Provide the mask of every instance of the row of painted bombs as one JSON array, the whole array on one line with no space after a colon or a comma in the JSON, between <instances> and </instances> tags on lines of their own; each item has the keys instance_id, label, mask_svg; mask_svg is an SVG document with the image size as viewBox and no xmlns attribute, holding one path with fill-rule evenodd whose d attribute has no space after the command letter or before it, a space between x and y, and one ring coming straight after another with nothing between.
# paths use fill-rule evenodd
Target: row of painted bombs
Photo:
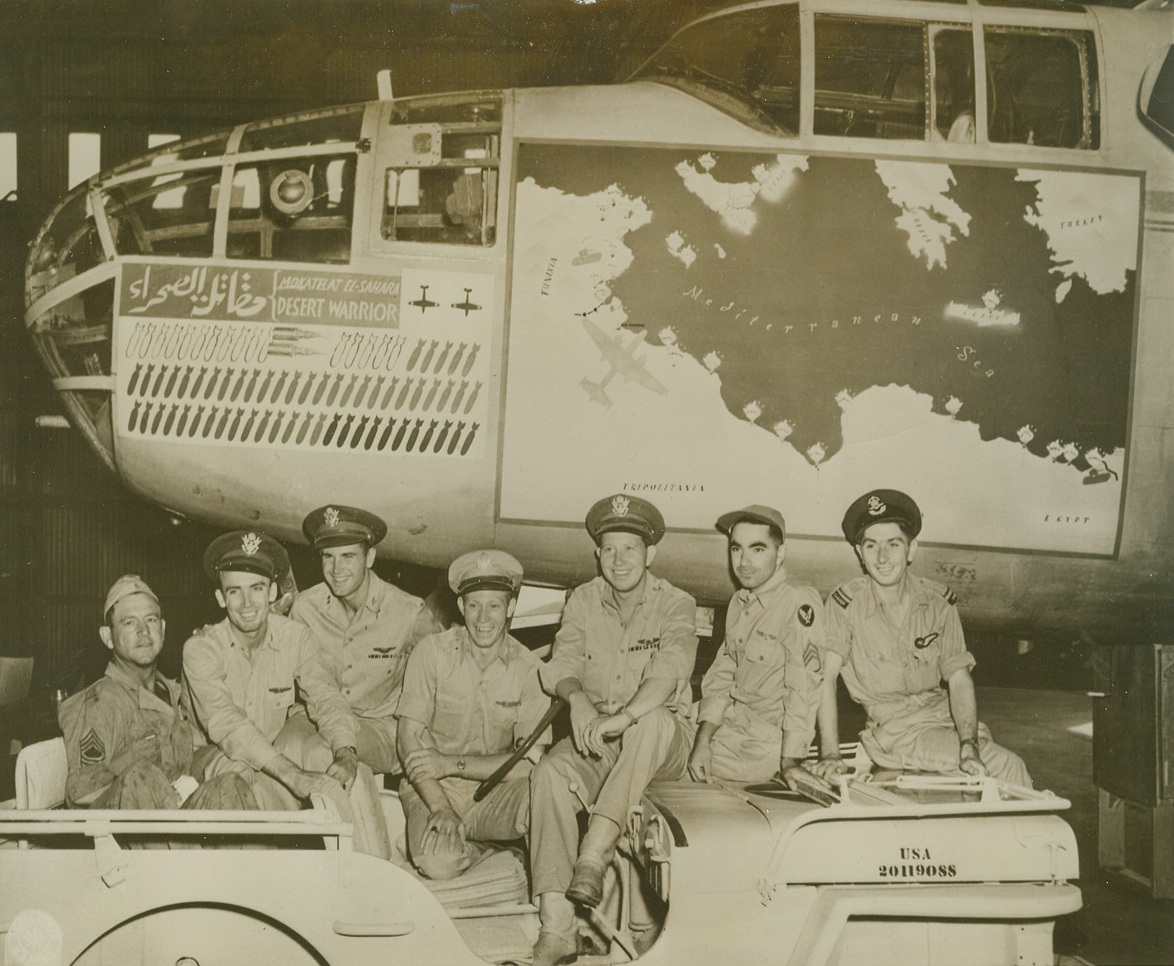
<instances>
[{"instance_id":1,"label":"row of painted bombs","mask_svg":"<svg viewBox=\"0 0 1174 966\"><path fill-rule=\"evenodd\" d=\"M147 401L135 403L128 418L128 431L167 438L201 438L229 442L275 443L344 448L384 451L426 453L466 454L472 445L480 423L453 420L387 417L362 415L337 413L333 415L311 411L263 410L229 406L224 407Z\"/></svg>"},{"instance_id":2,"label":"row of painted bombs","mask_svg":"<svg viewBox=\"0 0 1174 966\"><path fill-rule=\"evenodd\" d=\"M407 336L390 334L344 333L331 348L306 344L329 337L314 331L292 326L276 325L270 331L259 327L239 328L203 323L184 323L180 324L139 322L127 343L124 355L126 359L204 362L261 363L271 356L293 357L306 356L328 357L331 368L384 370L388 373L396 369L410 340ZM450 340L444 341L423 337L417 339L407 358L404 373L425 373L468 376L476 362L481 343Z\"/></svg>"},{"instance_id":3,"label":"row of painted bombs","mask_svg":"<svg viewBox=\"0 0 1174 966\"><path fill-rule=\"evenodd\" d=\"M483 383L458 378L368 375L292 370L273 370L208 367L158 365L138 363L132 372L126 389L130 397L199 400L235 403L278 404L316 405L361 408L386 410L390 406L396 411L432 410L456 414L464 403L463 414L471 413Z\"/></svg>"}]
</instances>

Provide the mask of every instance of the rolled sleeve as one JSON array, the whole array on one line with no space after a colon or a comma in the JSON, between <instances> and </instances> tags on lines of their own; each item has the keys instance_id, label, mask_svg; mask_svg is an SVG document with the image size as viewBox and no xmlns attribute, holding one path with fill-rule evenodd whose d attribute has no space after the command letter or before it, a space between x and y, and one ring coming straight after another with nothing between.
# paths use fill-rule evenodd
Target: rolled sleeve
<instances>
[{"instance_id":1,"label":"rolled sleeve","mask_svg":"<svg viewBox=\"0 0 1174 966\"><path fill-rule=\"evenodd\" d=\"M955 607L951 606L947 610L943 624L943 639L940 652L939 669L941 679L947 681L959 669L971 670L975 665L976 660L966 647L960 619Z\"/></svg>"},{"instance_id":2,"label":"rolled sleeve","mask_svg":"<svg viewBox=\"0 0 1174 966\"><path fill-rule=\"evenodd\" d=\"M227 683L226 668L212 641L197 635L186 643L183 654L184 681L193 714L209 739L231 759L242 761L259 771L280 755L257 727L236 704Z\"/></svg>"},{"instance_id":3,"label":"rolled sleeve","mask_svg":"<svg viewBox=\"0 0 1174 966\"><path fill-rule=\"evenodd\" d=\"M582 683L586 649L586 586L573 591L565 606L560 627L555 637L550 658L539 670L541 684L546 692L553 695L559 682L570 677Z\"/></svg>"},{"instance_id":4,"label":"rolled sleeve","mask_svg":"<svg viewBox=\"0 0 1174 966\"><path fill-rule=\"evenodd\" d=\"M413 720L429 728L433 718L436 687L435 658L435 646L433 638L429 636L420 641L413 649L407 661L402 690L396 714L397 718Z\"/></svg>"}]
</instances>

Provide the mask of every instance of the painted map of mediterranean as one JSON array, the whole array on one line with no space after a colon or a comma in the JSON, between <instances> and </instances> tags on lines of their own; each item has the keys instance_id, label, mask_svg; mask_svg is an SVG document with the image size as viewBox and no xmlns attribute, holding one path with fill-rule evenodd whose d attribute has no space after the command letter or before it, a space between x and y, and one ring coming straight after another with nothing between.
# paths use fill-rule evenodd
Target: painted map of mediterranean
<instances>
[{"instance_id":1,"label":"painted map of mediterranean","mask_svg":"<svg viewBox=\"0 0 1174 966\"><path fill-rule=\"evenodd\" d=\"M657 501L671 527L709 530L720 511L755 501L778 505L798 535L837 537L843 507L868 487L889 486L909 491L925 510L925 540L966 546L1111 554L1118 530L1131 378L1140 186L1132 175L732 151L528 144L520 150L516 189L501 512L503 518L574 521L605 490L632 492Z\"/></svg>"}]
</instances>

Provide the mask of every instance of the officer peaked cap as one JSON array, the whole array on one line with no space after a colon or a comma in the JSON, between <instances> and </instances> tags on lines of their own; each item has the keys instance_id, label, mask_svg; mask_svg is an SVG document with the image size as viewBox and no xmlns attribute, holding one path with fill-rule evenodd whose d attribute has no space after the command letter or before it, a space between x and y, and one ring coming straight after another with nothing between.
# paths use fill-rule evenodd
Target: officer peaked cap
<instances>
[{"instance_id":1,"label":"officer peaked cap","mask_svg":"<svg viewBox=\"0 0 1174 966\"><path fill-rule=\"evenodd\" d=\"M451 563L448 574L450 588L460 596L476 590L496 589L516 593L522 584L523 569L519 561L507 552L493 549L471 551L462 555Z\"/></svg>"},{"instance_id":2,"label":"officer peaked cap","mask_svg":"<svg viewBox=\"0 0 1174 966\"><path fill-rule=\"evenodd\" d=\"M656 545L664 535L665 525L661 512L651 503L636 496L618 494L597 501L588 512L585 523L588 532L597 544L604 533L615 531L631 532L642 536L649 545Z\"/></svg>"},{"instance_id":3,"label":"officer peaked cap","mask_svg":"<svg viewBox=\"0 0 1174 966\"><path fill-rule=\"evenodd\" d=\"M387 534L387 525L381 518L365 510L340 504L332 504L312 510L304 519L302 529L308 541L317 549L365 543L372 547L378 545Z\"/></svg>"},{"instance_id":4,"label":"officer peaked cap","mask_svg":"<svg viewBox=\"0 0 1174 966\"><path fill-rule=\"evenodd\" d=\"M893 522L901 524L904 532L912 539L919 534L922 524L921 512L915 501L905 493L890 489L876 489L862 495L849 506L842 521L842 530L846 539L854 546L859 543L861 536L866 529L876 523Z\"/></svg>"},{"instance_id":5,"label":"officer peaked cap","mask_svg":"<svg viewBox=\"0 0 1174 966\"><path fill-rule=\"evenodd\" d=\"M205 571L210 578L217 580L220 573L227 571L240 571L254 573L280 582L290 570L289 560L285 550L275 539L258 530L241 530L230 532L215 539L205 551L203 563Z\"/></svg>"}]
</instances>

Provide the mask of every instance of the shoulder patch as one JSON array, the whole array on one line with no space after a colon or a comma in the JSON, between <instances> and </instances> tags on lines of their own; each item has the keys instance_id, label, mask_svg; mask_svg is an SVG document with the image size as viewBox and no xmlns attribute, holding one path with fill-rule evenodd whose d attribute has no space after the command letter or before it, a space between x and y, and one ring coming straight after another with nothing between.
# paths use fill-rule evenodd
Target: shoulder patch
<instances>
[{"instance_id":1,"label":"shoulder patch","mask_svg":"<svg viewBox=\"0 0 1174 966\"><path fill-rule=\"evenodd\" d=\"M81 762L92 766L100 763L104 760L106 751L102 740L92 727L85 732L80 742Z\"/></svg>"},{"instance_id":2,"label":"shoulder patch","mask_svg":"<svg viewBox=\"0 0 1174 966\"><path fill-rule=\"evenodd\" d=\"M946 600L948 604L955 605L957 600L956 594L952 591L950 587L943 585L941 589L942 595Z\"/></svg>"},{"instance_id":3,"label":"shoulder patch","mask_svg":"<svg viewBox=\"0 0 1174 966\"><path fill-rule=\"evenodd\" d=\"M832 592L832 598L840 607L846 609L851 602L852 598L843 591L845 590L841 587Z\"/></svg>"},{"instance_id":4,"label":"shoulder patch","mask_svg":"<svg viewBox=\"0 0 1174 966\"><path fill-rule=\"evenodd\" d=\"M801 604L797 611L798 621L805 627L811 627L814 622L815 616L814 608L809 604Z\"/></svg>"}]
</instances>

